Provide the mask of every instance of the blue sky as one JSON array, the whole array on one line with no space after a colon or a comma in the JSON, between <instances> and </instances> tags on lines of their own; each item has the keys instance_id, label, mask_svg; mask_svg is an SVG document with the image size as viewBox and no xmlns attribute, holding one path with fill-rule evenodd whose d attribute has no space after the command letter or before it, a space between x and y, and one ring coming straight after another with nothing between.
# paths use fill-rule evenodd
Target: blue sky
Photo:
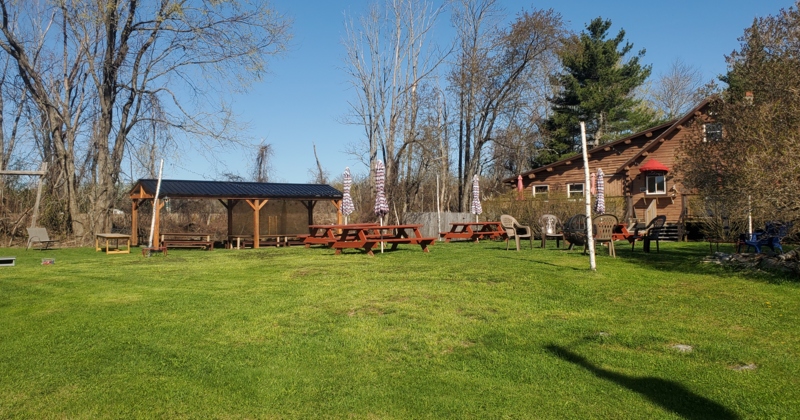
<instances>
[{"instance_id":1,"label":"blue sky","mask_svg":"<svg viewBox=\"0 0 800 420\"><path fill-rule=\"evenodd\" d=\"M250 124L246 135L255 146L263 140L274 148L272 182L304 183L312 179L309 170L315 167L313 148L315 143L322 166L335 178L349 165L354 173L366 173L367 169L360 161L344 152L348 145L357 141L364 131L357 126L343 124L341 120L349 112L348 101L354 98L343 70L345 51L342 45L345 15L356 16L364 12L371 1L303 0L272 0L274 8L294 19L292 48L287 54L270 62L271 73L250 89L248 94L235 97L234 108L240 118ZM724 57L739 46L737 39L756 17L772 15L795 4L790 0L685 0L593 1L549 0L532 2L500 0L510 15L523 10L552 8L561 14L571 29L579 33L592 18L601 16L612 21L612 35L622 28L635 50L646 48L644 63L653 65L653 77L667 71L676 58L698 68L708 81L726 70ZM164 177L174 179L219 179L222 172L234 173L248 178L253 158L238 149L215 153L221 164L213 168L202 158L165 162ZM444 36L451 33L449 20L442 20L437 31Z\"/></svg>"}]
</instances>

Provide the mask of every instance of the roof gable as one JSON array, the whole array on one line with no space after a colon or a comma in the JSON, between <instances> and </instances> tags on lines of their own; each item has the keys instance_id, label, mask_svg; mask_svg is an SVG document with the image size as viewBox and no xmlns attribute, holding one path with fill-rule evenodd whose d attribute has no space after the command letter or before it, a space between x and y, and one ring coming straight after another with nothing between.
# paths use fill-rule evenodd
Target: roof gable
<instances>
[{"instance_id":1,"label":"roof gable","mask_svg":"<svg viewBox=\"0 0 800 420\"><path fill-rule=\"evenodd\" d=\"M627 150L640 145L640 149L636 152L619 168L614 172L618 172L628 169L640 158L644 156L671 135L682 128L685 123L695 116L717 97L713 96L704 100L679 119L670 121L618 140L595 147L587 151L590 158L594 154L615 150L619 153L623 153ZM567 165L583 165L582 155L577 154L550 164L522 173L522 178L535 179L537 174L551 172L557 167ZM502 183L516 187L517 176L503 179Z\"/></svg>"}]
</instances>

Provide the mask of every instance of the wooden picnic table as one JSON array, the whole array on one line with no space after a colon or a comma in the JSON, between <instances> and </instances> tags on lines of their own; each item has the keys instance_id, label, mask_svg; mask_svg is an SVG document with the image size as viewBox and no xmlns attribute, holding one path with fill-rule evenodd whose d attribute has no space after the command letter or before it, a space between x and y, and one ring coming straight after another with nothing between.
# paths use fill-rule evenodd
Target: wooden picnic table
<instances>
[{"instance_id":1,"label":"wooden picnic table","mask_svg":"<svg viewBox=\"0 0 800 420\"><path fill-rule=\"evenodd\" d=\"M101 239L105 240L105 248L106 254L111 254L130 253L130 239L131 235L126 234L114 233L97 233L95 242L96 252L100 251L103 249L100 245ZM127 249L120 249L118 241L122 239L126 240L127 244ZM110 248L110 242L112 239L115 243L115 249Z\"/></svg>"},{"instance_id":2,"label":"wooden picnic table","mask_svg":"<svg viewBox=\"0 0 800 420\"><path fill-rule=\"evenodd\" d=\"M180 232L173 232L171 233L164 233L160 234L162 246L167 248L172 247L174 248L179 247L201 247L208 250L213 250L213 242L210 234L206 233Z\"/></svg>"},{"instance_id":3,"label":"wooden picnic table","mask_svg":"<svg viewBox=\"0 0 800 420\"><path fill-rule=\"evenodd\" d=\"M321 245L329 247L337 240L337 234L341 227L341 226L354 227L379 227L379 225L374 223L366 223L362 224L334 225L314 224L316 225L309 225L309 233L303 240L305 247L308 248L312 245Z\"/></svg>"},{"instance_id":4,"label":"wooden picnic table","mask_svg":"<svg viewBox=\"0 0 800 420\"><path fill-rule=\"evenodd\" d=\"M420 245L423 252L429 252L428 246L434 243L437 238L424 238L420 232L421 224L392 225L381 226L377 224L368 224L330 225L309 225L310 233L304 240L306 247L317 244L334 248L336 255L341 254L341 249L362 249L369 255L374 255L372 249L382 242L392 245L390 249L395 250L399 244L413 244Z\"/></svg>"},{"instance_id":5,"label":"wooden picnic table","mask_svg":"<svg viewBox=\"0 0 800 420\"><path fill-rule=\"evenodd\" d=\"M463 239L477 242L481 239L502 239L506 238L506 234L505 230L500 222L492 221L484 222L452 222L450 231L446 232L440 232L440 235L448 242L453 239Z\"/></svg>"},{"instance_id":6,"label":"wooden picnic table","mask_svg":"<svg viewBox=\"0 0 800 420\"><path fill-rule=\"evenodd\" d=\"M620 223L613 229L612 240L614 241L618 241L629 240L627 239L634 234L627 230L627 223Z\"/></svg>"}]
</instances>

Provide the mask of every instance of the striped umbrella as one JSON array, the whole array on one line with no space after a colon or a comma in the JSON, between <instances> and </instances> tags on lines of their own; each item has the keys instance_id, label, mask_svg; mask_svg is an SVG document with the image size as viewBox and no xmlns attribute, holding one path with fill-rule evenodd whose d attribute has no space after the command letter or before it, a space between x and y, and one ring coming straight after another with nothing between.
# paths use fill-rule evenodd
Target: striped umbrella
<instances>
[{"instance_id":1,"label":"striped umbrella","mask_svg":"<svg viewBox=\"0 0 800 420\"><path fill-rule=\"evenodd\" d=\"M473 198L471 208L471 213L476 215L476 223L478 220L478 215L482 213L482 209L480 199L479 184L479 180L478 175L474 175L473 180Z\"/></svg>"},{"instance_id":2,"label":"striped umbrella","mask_svg":"<svg viewBox=\"0 0 800 420\"><path fill-rule=\"evenodd\" d=\"M374 212L381 220L381 224L384 216L389 213L389 209L385 194L385 168L384 163L379 159L376 163L375 174L376 198Z\"/></svg>"},{"instance_id":3,"label":"striped umbrella","mask_svg":"<svg viewBox=\"0 0 800 420\"><path fill-rule=\"evenodd\" d=\"M601 168L597 168L597 181L596 179L597 188L595 211L597 214L601 214L605 213L604 187L604 174Z\"/></svg>"},{"instance_id":4,"label":"striped umbrella","mask_svg":"<svg viewBox=\"0 0 800 420\"><path fill-rule=\"evenodd\" d=\"M342 213L345 217L345 224L347 224L347 217L354 212L354 205L351 196L350 191L352 182L352 178L350 172L349 167L346 168L343 175L343 190Z\"/></svg>"},{"instance_id":5,"label":"striped umbrella","mask_svg":"<svg viewBox=\"0 0 800 420\"><path fill-rule=\"evenodd\" d=\"M383 224L383 217L390 212L385 195L385 169L384 164L380 159L376 163L375 173L376 195L376 200L374 209L374 213L379 217L381 227ZM381 242L381 254L384 250L384 242Z\"/></svg>"}]
</instances>

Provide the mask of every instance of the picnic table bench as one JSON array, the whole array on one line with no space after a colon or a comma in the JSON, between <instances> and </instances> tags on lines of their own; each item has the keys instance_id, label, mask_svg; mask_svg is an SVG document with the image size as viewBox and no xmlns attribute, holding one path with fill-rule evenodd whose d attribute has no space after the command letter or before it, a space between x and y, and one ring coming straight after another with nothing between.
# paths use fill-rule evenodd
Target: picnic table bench
<instances>
[{"instance_id":1,"label":"picnic table bench","mask_svg":"<svg viewBox=\"0 0 800 420\"><path fill-rule=\"evenodd\" d=\"M445 242L449 242L453 239L462 239L477 242L481 239L506 239L506 234L505 230L500 222L492 221L484 222L452 222L450 231L444 232L440 232L440 236L444 238Z\"/></svg>"},{"instance_id":2,"label":"picnic table bench","mask_svg":"<svg viewBox=\"0 0 800 420\"><path fill-rule=\"evenodd\" d=\"M259 247L272 246L276 247L303 244L303 239L308 235L300 234L281 234L275 235L272 234L268 235L259 235ZM253 247L254 244L253 235L228 235L228 248L233 248L235 242L235 248L239 249L242 247Z\"/></svg>"},{"instance_id":3,"label":"picnic table bench","mask_svg":"<svg viewBox=\"0 0 800 420\"><path fill-rule=\"evenodd\" d=\"M212 235L205 233L176 232L174 233L164 233L160 235L162 247L167 248L202 248L208 250L213 250L213 242L210 237Z\"/></svg>"}]
</instances>

